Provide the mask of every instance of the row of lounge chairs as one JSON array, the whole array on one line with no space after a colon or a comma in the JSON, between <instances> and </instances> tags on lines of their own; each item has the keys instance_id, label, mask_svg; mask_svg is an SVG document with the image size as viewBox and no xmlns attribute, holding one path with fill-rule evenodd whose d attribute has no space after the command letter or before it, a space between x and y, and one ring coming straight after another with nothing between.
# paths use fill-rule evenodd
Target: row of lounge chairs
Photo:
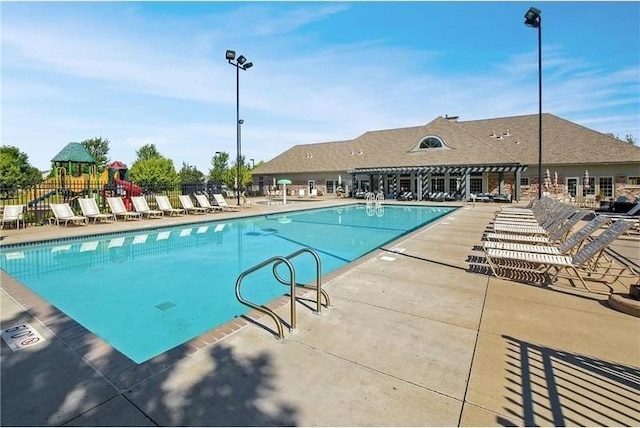
<instances>
[{"instance_id":1,"label":"row of lounge chairs","mask_svg":"<svg viewBox=\"0 0 640 428\"><path fill-rule=\"evenodd\" d=\"M144 196L135 196L131 198L134 210L130 211L125 207L122 197L106 197L110 209L109 213L102 213L99 208L95 199L90 197L78 199L82 215L75 215L69 203L49 203L53 216L49 222L57 225L80 224L88 224L90 220L96 221L116 221L120 218L126 220L132 219L137 220L144 218L161 218L166 215L173 216L188 214L202 214L219 211L239 211L241 207L229 205L221 194L213 194L215 205L211 204L206 195L194 195L199 206L195 206L189 195L180 195L179 198L182 208L174 208L166 195L156 195L157 209L151 209Z\"/></svg>"},{"instance_id":2,"label":"row of lounge chairs","mask_svg":"<svg viewBox=\"0 0 640 428\"><path fill-rule=\"evenodd\" d=\"M547 196L533 202L529 208L504 208L497 212L483 243L483 251L491 272L497 277L526 282L541 282L547 285L556 284L559 278L564 278L574 287L578 284L588 291L608 294L612 292L612 284L624 278L631 278L631 282L640 281L640 274L631 267L622 265L607 254L606 250L610 244L634 226L634 222L623 219L616 220L602 216L595 216L578 229L574 229L590 212L552 199ZM607 289L593 287L593 282L604 284Z\"/></svg>"}]
</instances>

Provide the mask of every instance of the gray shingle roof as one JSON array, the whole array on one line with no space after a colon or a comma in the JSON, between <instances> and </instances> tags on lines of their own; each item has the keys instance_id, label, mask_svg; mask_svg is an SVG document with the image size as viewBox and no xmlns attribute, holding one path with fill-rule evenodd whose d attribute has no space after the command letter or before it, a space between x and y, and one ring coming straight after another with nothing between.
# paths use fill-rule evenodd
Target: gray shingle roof
<instances>
[{"instance_id":1,"label":"gray shingle roof","mask_svg":"<svg viewBox=\"0 0 640 428\"><path fill-rule=\"evenodd\" d=\"M470 121L456 121L439 117L425 125L420 126L367 132L352 140L298 145L293 147L253 170L253 175L309 172L344 171L356 168L389 167L506 164L538 164L538 115L530 115ZM543 164L548 165L598 163L619 163L640 162L640 148L550 114L543 114ZM437 136L444 141L446 148L414 151L421 140L430 135Z\"/></svg>"},{"instance_id":2,"label":"gray shingle roof","mask_svg":"<svg viewBox=\"0 0 640 428\"><path fill-rule=\"evenodd\" d=\"M94 163L96 162L94 158L81 143L71 142L64 147L51 161L54 162L71 162Z\"/></svg>"}]
</instances>

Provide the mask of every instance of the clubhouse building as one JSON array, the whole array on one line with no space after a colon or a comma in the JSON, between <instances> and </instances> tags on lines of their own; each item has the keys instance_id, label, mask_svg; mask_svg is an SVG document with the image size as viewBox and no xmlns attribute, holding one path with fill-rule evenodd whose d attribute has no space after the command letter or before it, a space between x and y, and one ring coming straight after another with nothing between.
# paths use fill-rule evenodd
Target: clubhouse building
<instances>
[{"instance_id":1,"label":"clubhouse building","mask_svg":"<svg viewBox=\"0 0 640 428\"><path fill-rule=\"evenodd\" d=\"M349 194L352 190L381 191L389 198L396 198L401 192L410 191L416 200L426 200L435 193L447 193L461 199L468 198L470 194L499 194L515 200L536 198L540 184L543 192L559 196L567 194L573 196L609 199L624 195L630 198L640 197L640 147L622 141L609 134L600 133L551 114L542 114L542 183L538 182L539 118L537 114L483 120L463 121L456 117L438 117L425 125L367 132L352 140L297 145L252 170L253 184L264 195L273 189L278 180L286 178L293 183L286 188L296 195L308 195L314 190L320 194L334 194L340 186Z\"/></svg>"}]
</instances>

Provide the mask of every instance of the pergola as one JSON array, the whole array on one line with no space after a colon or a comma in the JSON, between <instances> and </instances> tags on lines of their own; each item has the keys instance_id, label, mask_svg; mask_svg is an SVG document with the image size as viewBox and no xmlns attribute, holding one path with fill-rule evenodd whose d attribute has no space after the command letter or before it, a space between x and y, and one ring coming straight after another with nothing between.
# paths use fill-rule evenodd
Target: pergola
<instances>
[{"instance_id":1,"label":"pergola","mask_svg":"<svg viewBox=\"0 0 640 428\"><path fill-rule=\"evenodd\" d=\"M514 173L515 177L515 200L519 199L520 191L520 173L528 168L526 165L516 164L501 164L497 165L463 165L427 166L382 167L355 168L348 171L352 176L352 182L356 183L356 176L359 174L368 174L371 178L371 183L375 182L374 177L377 176L378 182L378 190L384 189L384 180L386 176L391 176L391 184L390 193L394 199L398 196L397 182L400 175L410 175L417 178L417 200L426 200L429 192L429 185L431 178L434 174L457 174L456 179L459 179L460 187L457 189L461 199L465 199L469 193L469 180L472 173L498 173L501 188L504 178L504 173Z\"/></svg>"}]
</instances>

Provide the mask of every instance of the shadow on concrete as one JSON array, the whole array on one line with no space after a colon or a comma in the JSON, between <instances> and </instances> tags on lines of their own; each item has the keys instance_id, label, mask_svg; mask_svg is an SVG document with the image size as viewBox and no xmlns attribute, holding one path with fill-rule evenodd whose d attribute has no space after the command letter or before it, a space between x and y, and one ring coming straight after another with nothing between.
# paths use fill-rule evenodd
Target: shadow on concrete
<instances>
[{"instance_id":1,"label":"shadow on concrete","mask_svg":"<svg viewBox=\"0 0 640 428\"><path fill-rule=\"evenodd\" d=\"M640 410L637 405L637 398L640 393L640 368L633 367L534 344L508 336L502 336L507 343L506 359L508 367L505 377L510 384L507 388L505 399L510 405L504 408L505 413L523 420L526 426L640 426ZM510 422L502 416L495 421L504 426L510 426Z\"/></svg>"},{"instance_id":2,"label":"shadow on concrete","mask_svg":"<svg viewBox=\"0 0 640 428\"><path fill-rule=\"evenodd\" d=\"M64 315L50 328L61 335L29 348L13 352L3 341L2 348L0 426L293 426L297 425L297 410L285 403L278 403L269 399L274 387L274 370L270 356L266 353L249 356L240 356L222 343L198 350L198 364L193 364L193 349L183 346L138 365L112 348L103 351L93 368L82 358L83 352L78 343L85 342L87 347L96 342L94 335ZM3 326L11 326L27 322L36 327L31 314L25 311L3 321ZM125 378L129 387L123 388Z\"/></svg>"}]
</instances>

